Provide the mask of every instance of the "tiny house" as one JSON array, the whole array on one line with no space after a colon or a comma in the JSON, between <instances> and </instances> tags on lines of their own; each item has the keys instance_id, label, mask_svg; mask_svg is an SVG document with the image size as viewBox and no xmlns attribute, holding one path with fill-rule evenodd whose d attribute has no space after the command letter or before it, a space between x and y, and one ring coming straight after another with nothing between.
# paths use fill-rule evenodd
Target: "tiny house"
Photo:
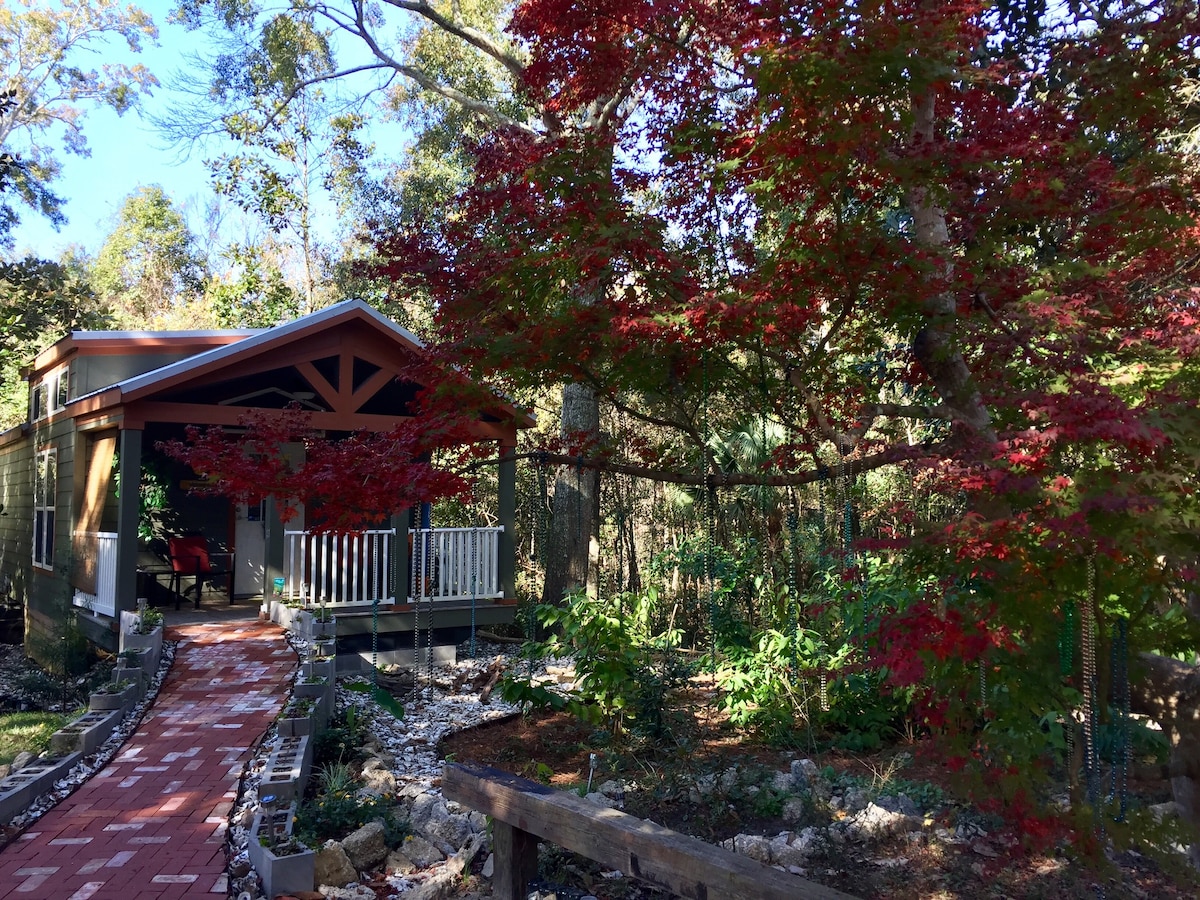
<instances>
[{"instance_id":1,"label":"tiny house","mask_svg":"<svg viewBox=\"0 0 1200 900\"><path fill-rule=\"evenodd\" d=\"M412 651L416 624L439 631L441 644L462 639L463 629L511 620L514 596L515 449L517 430L533 422L500 398L472 429L478 440L496 444L499 485L488 528L432 529L419 510L404 510L370 532L314 534L304 529L303 512L284 526L273 498L252 505L194 492L198 476L155 448L162 441L181 439L187 425L236 428L248 413L299 406L326 434L391 430L400 419L416 415L414 400L421 385L410 381L411 363L427 352L416 337L361 301L347 301L270 329L166 332L72 332L38 356L26 372L30 385L29 421L0 435L0 592L24 606L26 634L50 634L71 607L90 640L112 649L121 612L135 610L138 597L180 602L182 593L202 587L171 571L167 542L171 536L191 535L228 563L223 584L229 602L258 604L278 592L285 601L329 605L339 613L339 651L353 656L372 644L386 661Z\"/></svg>"}]
</instances>

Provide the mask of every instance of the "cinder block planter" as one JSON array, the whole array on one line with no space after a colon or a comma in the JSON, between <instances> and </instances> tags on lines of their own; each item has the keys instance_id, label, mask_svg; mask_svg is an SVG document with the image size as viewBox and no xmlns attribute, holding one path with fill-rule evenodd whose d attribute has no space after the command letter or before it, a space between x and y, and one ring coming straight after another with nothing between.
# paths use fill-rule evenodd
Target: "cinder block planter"
<instances>
[{"instance_id":1,"label":"cinder block planter","mask_svg":"<svg viewBox=\"0 0 1200 900\"><path fill-rule=\"evenodd\" d=\"M310 677L324 677L327 681L332 682L335 677L335 658L325 658L307 661L300 666L300 677L302 681Z\"/></svg>"},{"instance_id":2,"label":"cinder block planter","mask_svg":"<svg viewBox=\"0 0 1200 900\"><path fill-rule=\"evenodd\" d=\"M298 616L305 614L303 610L297 606L292 606L285 603L279 603L277 609L278 619L274 618L275 614L273 612L273 620L282 627L289 630L295 631L295 623ZM272 601L272 609L276 610L275 601Z\"/></svg>"},{"instance_id":3,"label":"cinder block planter","mask_svg":"<svg viewBox=\"0 0 1200 900\"><path fill-rule=\"evenodd\" d=\"M331 616L328 621L318 621L317 614L310 610L304 613L304 621L297 629L297 634L312 641L322 641L333 640L336 635L336 617Z\"/></svg>"},{"instance_id":4,"label":"cinder block planter","mask_svg":"<svg viewBox=\"0 0 1200 900\"><path fill-rule=\"evenodd\" d=\"M0 822L7 822L25 810L39 797L51 789L56 781L65 776L81 757L79 753L71 753L64 756L41 759L4 778L0 783Z\"/></svg>"},{"instance_id":5,"label":"cinder block planter","mask_svg":"<svg viewBox=\"0 0 1200 900\"><path fill-rule=\"evenodd\" d=\"M296 683L293 693L294 697L307 697L322 700L326 711L332 710L335 697L335 681L330 678L325 678L319 682L310 682L302 679Z\"/></svg>"},{"instance_id":6,"label":"cinder block planter","mask_svg":"<svg viewBox=\"0 0 1200 900\"><path fill-rule=\"evenodd\" d=\"M312 637L316 640L333 640L336 636L336 618L332 618L326 622L314 621L312 628Z\"/></svg>"},{"instance_id":7,"label":"cinder block planter","mask_svg":"<svg viewBox=\"0 0 1200 900\"><path fill-rule=\"evenodd\" d=\"M111 735L123 717L118 709L111 711L89 711L69 725L51 735L50 749L53 754L60 755L76 752L86 755L95 752Z\"/></svg>"},{"instance_id":8,"label":"cinder block planter","mask_svg":"<svg viewBox=\"0 0 1200 900\"><path fill-rule=\"evenodd\" d=\"M264 893L268 897L303 891L313 891L315 886L315 852L307 847L280 856L275 850L291 841L292 825L297 804L291 803L287 808L275 811L269 818L261 808L254 818L247 846L250 861L262 880Z\"/></svg>"},{"instance_id":9,"label":"cinder block planter","mask_svg":"<svg viewBox=\"0 0 1200 900\"><path fill-rule=\"evenodd\" d=\"M333 639L313 639L313 649L315 657L319 659L333 658L336 653L336 641Z\"/></svg>"},{"instance_id":10,"label":"cinder block planter","mask_svg":"<svg viewBox=\"0 0 1200 900\"><path fill-rule=\"evenodd\" d=\"M304 609L297 609L292 613L289 627L297 636L306 636L311 634L312 613Z\"/></svg>"},{"instance_id":11,"label":"cinder block planter","mask_svg":"<svg viewBox=\"0 0 1200 900\"><path fill-rule=\"evenodd\" d=\"M286 706L277 723L278 734L282 737L295 737L312 735L321 730L328 724L328 710L323 697L315 700L311 708L302 715L295 715Z\"/></svg>"},{"instance_id":12,"label":"cinder block planter","mask_svg":"<svg viewBox=\"0 0 1200 900\"><path fill-rule=\"evenodd\" d=\"M142 655L142 667L150 672L156 671L161 658L163 635L161 625L156 627L146 634L140 634L122 629L119 636L119 648L121 652L128 650L140 651ZM145 651L149 651L148 655L143 655Z\"/></svg>"},{"instance_id":13,"label":"cinder block planter","mask_svg":"<svg viewBox=\"0 0 1200 900\"><path fill-rule=\"evenodd\" d=\"M311 752L311 742L307 736L283 739L269 757L260 779L259 793L263 796L272 795L282 802L291 802L302 797L310 774Z\"/></svg>"},{"instance_id":14,"label":"cinder block planter","mask_svg":"<svg viewBox=\"0 0 1200 900\"><path fill-rule=\"evenodd\" d=\"M91 694L89 704L89 711L119 711L122 717L130 711L138 700L138 685L131 681L126 683L120 690L97 692ZM112 684L120 684L115 678Z\"/></svg>"},{"instance_id":15,"label":"cinder block planter","mask_svg":"<svg viewBox=\"0 0 1200 900\"><path fill-rule=\"evenodd\" d=\"M152 674L145 671L139 666L128 665L126 660L121 659L112 671L112 682L117 683L124 681L130 681L135 687L138 700L143 697L148 686Z\"/></svg>"}]
</instances>

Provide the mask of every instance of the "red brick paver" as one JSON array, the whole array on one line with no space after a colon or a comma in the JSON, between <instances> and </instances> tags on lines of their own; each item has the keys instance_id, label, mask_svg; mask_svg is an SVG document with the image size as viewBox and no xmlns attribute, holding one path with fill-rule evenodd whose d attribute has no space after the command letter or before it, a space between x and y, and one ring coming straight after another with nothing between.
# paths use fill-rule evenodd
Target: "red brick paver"
<instances>
[{"instance_id":1,"label":"red brick paver","mask_svg":"<svg viewBox=\"0 0 1200 900\"><path fill-rule=\"evenodd\" d=\"M181 897L226 897L224 842L228 816L234 802L238 779L250 751L281 708L297 660L277 626L250 621L174 628L171 635L180 640L174 665L154 705L132 737L105 768L0 853L0 900L174 900Z\"/></svg>"}]
</instances>

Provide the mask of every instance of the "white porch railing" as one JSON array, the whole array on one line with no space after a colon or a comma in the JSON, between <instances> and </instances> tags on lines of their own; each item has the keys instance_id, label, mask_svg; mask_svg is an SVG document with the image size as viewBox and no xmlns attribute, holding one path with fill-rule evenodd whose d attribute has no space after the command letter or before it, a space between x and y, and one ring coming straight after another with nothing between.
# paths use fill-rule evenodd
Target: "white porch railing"
<instances>
[{"instance_id":1,"label":"white porch railing","mask_svg":"<svg viewBox=\"0 0 1200 900\"><path fill-rule=\"evenodd\" d=\"M308 605L343 607L393 603L397 591L393 575L394 529L335 534L324 534L301 531L285 531L284 596ZM410 568L400 579L409 583L408 600L441 600L500 599L503 595L499 581L499 537L503 527L481 528L442 528L411 530L409 534Z\"/></svg>"},{"instance_id":2,"label":"white porch railing","mask_svg":"<svg viewBox=\"0 0 1200 900\"><path fill-rule=\"evenodd\" d=\"M503 527L481 528L440 528L411 530L410 534L412 551L411 556L410 599L458 600L503 598L499 579L499 537ZM472 576L472 560L475 567Z\"/></svg>"},{"instance_id":3,"label":"white porch railing","mask_svg":"<svg viewBox=\"0 0 1200 900\"><path fill-rule=\"evenodd\" d=\"M95 594L76 589L72 599L74 605L96 613L114 617L116 608L117 556L117 534L104 532L76 532L75 537L87 539L88 544L96 548L96 563Z\"/></svg>"},{"instance_id":4,"label":"white porch railing","mask_svg":"<svg viewBox=\"0 0 1200 900\"><path fill-rule=\"evenodd\" d=\"M392 543L396 534L394 529L335 534L285 531L285 590L287 598L300 600L307 605L327 604L336 607L394 603L395 590L392 581Z\"/></svg>"}]
</instances>

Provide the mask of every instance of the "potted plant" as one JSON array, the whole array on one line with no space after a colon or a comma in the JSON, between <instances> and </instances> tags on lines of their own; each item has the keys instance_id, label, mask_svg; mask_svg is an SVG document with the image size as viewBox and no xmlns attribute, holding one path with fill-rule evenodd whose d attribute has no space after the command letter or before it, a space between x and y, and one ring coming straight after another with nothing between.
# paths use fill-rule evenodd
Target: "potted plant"
<instances>
[{"instance_id":1,"label":"potted plant","mask_svg":"<svg viewBox=\"0 0 1200 900\"><path fill-rule=\"evenodd\" d=\"M255 815L247 848L251 863L262 879L264 892L267 897L303 891L313 891L315 884L315 852L293 836L292 831L296 808L295 802L283 808L277 807L274 795L263 796L258 812Z\"/></svg>"},{"instance_id":2,"label":"potted plant","mask_svg":"<svg viewBox=\"0 0 1200 900\"><path fill-rule=\"evenodd\" d=\"M314 730L314 714L320 704L320 700L309 697L293 696L284 708L277 723L279 736L290 737L313 734Z\"/></svg>"},{"instance_id":3,"label":"potted plant","mask_svg":"<svg viewBox=\"0 0 1200 900\"><path fill-rule=\"evenodd\" d=\"M138 599L139 610L132 620L132 627L122 628L120 633L119 650L123 653L128 650L139 651L149 649L151 652L149 660L143 660L142 667L152 670L156 668L161 655L163 635L163 615L161 611L147 605L145 599ZM151 664L146 666L147 661Z\"/></svg>"},{"instance_id":4,"label":"potted plant","mask_svg":"<svg viewBox=\"0 0 1200 900\"><path fill-rule=\"evenodd\" d=\"M123 715L131 709L137 698L137 686L132 680L118 680L114 679L98 687L90 696L89 709L93 711L103 711L120 710Z\"/></svg>"},{"instance_id":5,"label":"potted plant","mask_svg":"<svg viewBox=\"0 0 1200 900\"><path fill-rule=\"evenodd\" d=\"M312 611L312 621L310 627L310 636L315 641L326 641L334 639L336 635L336 619L331 609L323 604Z\"/></svg>"},{"instance_id":6,"label":"potted plant","mask_svg":"<svg viewBox=\"0 0 1200 900\"><path fill-rule=\"evenodd\" d=\"M323 709L330 709L332 706L334 687L332 679L323 674L310 673L306 674L302 673L293 690L293 696L300 698L310 698L323 701L324 705Z\"/></svg>"}]
</instances>

